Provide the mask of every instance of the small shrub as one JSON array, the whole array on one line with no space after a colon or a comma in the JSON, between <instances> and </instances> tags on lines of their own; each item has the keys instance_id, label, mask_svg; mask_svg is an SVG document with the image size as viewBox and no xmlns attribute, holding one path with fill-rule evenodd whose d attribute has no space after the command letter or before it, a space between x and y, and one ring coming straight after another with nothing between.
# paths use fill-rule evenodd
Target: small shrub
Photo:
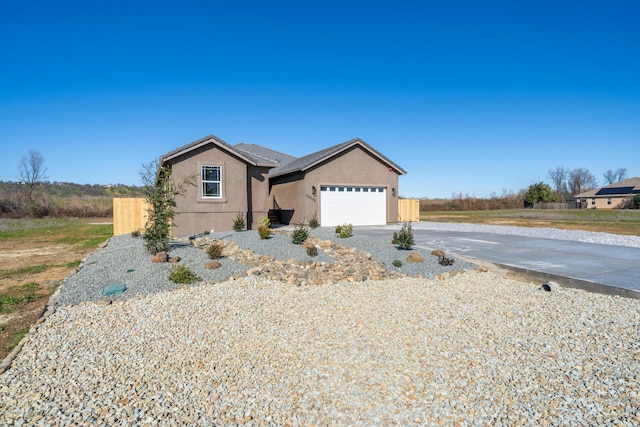
<instances>
[{"instance_id":1,"label":"small shrub","mask_svg":"<svg viewBox=\"0 0 640 427\"><path fill-rule=\"evenodd\" d=\"M215 242L213 243L207 247L206 252L209 258L212 259L218 259L222 257L223 249L223 244L220 242Z\"/></svg>"},{"instance_id":2,"label":"small shrub","mask_svg":"<svg viewBox=\"0 0 640 427\"><path fill-rule=\"evenodd\" d=\"M398 232L394 232L392 238L391 242L393 245L397 245L399 244L398 239Z\"/></svg>"},{"instance_id":3,"label":"small shrub","mask_svg":"<svg viewBox=\"0 0 640 427\"><path fill-rule=\"evenodd\" d=\"M194 274L190 269L183 265L179 264L172 267L170 271L169 278L172 282L182 284L190 284L201 280L201 278Z\"/></svg>"},{"instance_id":4,"label":"small shrub","mask_svg":"<svg viewBox=\"0 0 640 427\"><path fill-rule=\"evenodd\" d=\"M268 217L264 217L260 219L259 223L258 232L261 239L268 239L271 233L271 225L270 221Z\"/></svg>"},{"instance_id":5,"label":"small shrub","mask_svg":"<svg viewBox=\"0 0 640 427\"><path fill-rule=\"evenodd\" d=\"M138 229L139 230L135 230L131 232L131 236L134 238L139 238L141 234L140 230Z\"/></svg>"},{"instance_id":6,"label":"small shrub","mask_svg":"<svg viewBox=\"0 0 640 427\"><path fill-rule=\"evenodd\" d=\"M242 213L238 213L236 217L233 221L233 230L237 232L246 230L246 222L244 217Z\"/></svg>"},{"instance_id":7,"label":"small shrub","mask_svg":"<svg viewBox=\"0 0 640 427\"><path fill-rule=\"evenodd\" d=\"M292 233L292 243L295 244L300 244L304 243L307 239L309 235L309 229L307 228L302 224L298 224Z\"/></svg>"},{"instance_id":8,"label":"small shrub","mask_svg":"<svg viewBox=\"0 0 640 427\"><path fill-rule=\"evenodd\" d=\"M400 230L397 234L397 236L394 235L394 239L398 248L405 250L410 250L415 243L411 226L411 223L405 222Z\"/></svg>"},{"instance_id":9,"label":"small shrub","mask_svg":"<svg viewBox=\"0 0 640 427\"><path fill-rule=\"evenodd\" d=\"M317 217L315 213L314 213L309 220L309 227L312 229L318 228L320 225L320 224Z\"/></svg>"},{"instance_id":10,"label":"small shrub","mask_svg":"<svg viewBox=\"0 0 640 427\"><path fill-rule=\"evenodd\" d=\"M344 224L340 226L336 226L335 232L338 237L343 238L347 238L352 236L352 232L353 228L352 224Z\"/></svg>"},{"instance_id":11,"label":"small shrub","mask_svg":"<svg viewBox=\"0 0 640 427\"><path fill-rule=\"evenodd\" d=\"M392 262L392 264L393 266L398 268L402 267L403 263L400 260L396 259Z\"/></svg>"},{"instance_id":12,"label":"small shrub","mask_svg":"<svg viewBox=\"0 0 640 427\"><path fill-rule=\"evenodd\" d=\"M210 230L205 230L203 233L205 236L210 234Z\"/></svg>"},{"instance_id":13,"label":"small shrub","mask_svg":"<svg viewBox=\"0 0 640 427\"><path fill-rule=\"evenodd\" d=\"M454 259L445 257L446 256L441 256L443 257L439 257L439 264L443 266L447 266L455 264L454 263Z\"/></svg>"},{"instance_id":14,"label":"small shrub","mask_svg":"<svg viewBox=\"0 0 640 427\"><path fill-rule=\"evenodd\" d=\"M318 255L318 251L316 247L314 246L308 246L306 249L307 254L310 256L314 257Z\"/></svg>"}]
</instances>

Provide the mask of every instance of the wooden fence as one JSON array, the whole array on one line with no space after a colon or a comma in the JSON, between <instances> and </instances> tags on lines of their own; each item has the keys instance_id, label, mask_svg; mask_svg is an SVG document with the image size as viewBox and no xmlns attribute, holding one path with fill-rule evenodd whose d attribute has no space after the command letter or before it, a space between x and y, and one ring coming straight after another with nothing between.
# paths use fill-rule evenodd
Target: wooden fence
<instances>
[{"instance_id":1,"label":"wooden fence","mask_svg":"<svg viewBox=\"0 0 640 427\"><path fill-rule=\"evenodd\" d=\"M114 236L116 236L130 233L136 230L142 231L146 225L148 204L144 198L113 198L113 224Z\"/></svg>"},{"instance_id":2,"label":"wooden fence","mask_svg":"<svg viewBox=\"0 0 640 427\"><path fill-rule=\"evenodd\" d=\"M398 220L401 222L416 222L420 220L419 199L398 199Z\"/></svg>"}]
</instances>

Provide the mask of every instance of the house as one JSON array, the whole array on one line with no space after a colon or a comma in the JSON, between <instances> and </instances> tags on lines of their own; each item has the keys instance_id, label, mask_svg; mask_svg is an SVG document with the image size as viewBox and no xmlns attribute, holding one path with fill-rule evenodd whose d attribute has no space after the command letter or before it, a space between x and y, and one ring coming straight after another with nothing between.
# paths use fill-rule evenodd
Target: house
<instances>
[{"instance_id":1,"label":"house","mask_svg":"<svg viewBox=\"0 0 640 427\"><path fill-rule=\"evenodd\" d=\"M407 174L401 167L360 139L356 138L298 158L257 145L240 143L232 146L215 136L209 135L160 156L160 163L171 170L174 181L179 182L195 176L196 186L187 186L184 196L176 197L176 213L173 235L190 235L208 230L223 231L232 229L234 220L239 213L245 217L249 228L256 229L260 219L267 216L282 223L306 223L311 218L316 217L322 226L332 226L348 223L355 225L380 225L398 222L398 176Z\"/></svg>"},{"instance_id":2,"label":"house","mask_svg":"<svg viewBox=\"0 0 640 427\"><path fill-rule=\"evenodd\" d=\"M600 209L618 209L631 208L634 204L633 200L635 195L640 193L640 178L634 177L600 188L592 190L573 196L572 200L576 201L579 208Z\"/></svg>"}]
</instances>

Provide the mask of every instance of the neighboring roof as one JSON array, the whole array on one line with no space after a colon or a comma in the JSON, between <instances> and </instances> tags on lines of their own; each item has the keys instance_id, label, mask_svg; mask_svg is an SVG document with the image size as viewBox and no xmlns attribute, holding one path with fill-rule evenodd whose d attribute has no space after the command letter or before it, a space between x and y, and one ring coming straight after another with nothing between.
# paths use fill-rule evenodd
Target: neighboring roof
<instances>
[{"instance_id":1,"label":"neighboring roof","mask_svg":"<svg viewBox=\"0 0 640 427\"><path fill-rule=\"evenodd\" d=\"M399 174L403 175L407 172L395 163L367 144L359 138L357 138L344 142L297 159L281 166L275 168L269 171L269 176L274 177L296 172L305 171L328 159L337 155L355 146L359 146L372 155L377 158L383 163L392 168Z\"/></svg>"},{"instance_id":2,"label":"neighboring roof","mask_svg":"<svg viewBox=\"0 0 640 427\"><path fill-rule=\"evenodd\" d=\"M279 166L279 163L258 156L252 155L247 152L239 150L230 145L221 139L213 135L209 135L205 137L192 142L163 155L159 158L162 164L177 157L185 154L191 151L207 145L212 144L238 157L242 160L254 166L275 167Z\"/></svg>"},{"instance_id":3,"label":"neighboring roof","mask_svg":"<svg viewBox=\"0 0 640 427\"><path fill-rule=\"evenodd\" d=\"M598 197L625 196L636 194L640 194L640 178L634 177L635 178L630 178L617 183L612 184L596 189L579 194L572 198Z\"/></svg>"},{"instance_id":4,"label":"neighboring roof","mask_svg":"<svg viewBox=\"0 0 640 427\"><path fill-rule=\"evenodd\" d=\"M287 154L273 150L254 144L239 143L233 146L238 151L243 153L249 157L255 159L256 162L270 162L282 166L296 160L296 158Z\"/></svg>"}]
</instances>

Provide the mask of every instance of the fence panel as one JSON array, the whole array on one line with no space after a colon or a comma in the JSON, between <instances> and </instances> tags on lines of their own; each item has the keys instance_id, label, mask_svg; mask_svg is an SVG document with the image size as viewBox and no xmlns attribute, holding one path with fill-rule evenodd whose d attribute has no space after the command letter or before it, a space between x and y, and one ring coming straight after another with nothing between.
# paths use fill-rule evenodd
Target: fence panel
<instances>
[{"instance_id":1,"label":"fence panel","mask_svg":"<svg viewBox=\"0 0 640 427\"><path fill-rule=\"evenodd\" d=\"M148 204L144 198L113 198L113 224L114 236L131 233L136 230L142 230L146 224Z\"/></svg>"},{"instance_id":2,"label":"fence panel","mask_svg":"<svg viewBox=\"0 0 640 427\"><path fill-rule=\"evenodd\" d=\"M419 199L398 199L398 220L401 222L416 222L420 220L419 203Z\"/></svg>"}]
</instances>

